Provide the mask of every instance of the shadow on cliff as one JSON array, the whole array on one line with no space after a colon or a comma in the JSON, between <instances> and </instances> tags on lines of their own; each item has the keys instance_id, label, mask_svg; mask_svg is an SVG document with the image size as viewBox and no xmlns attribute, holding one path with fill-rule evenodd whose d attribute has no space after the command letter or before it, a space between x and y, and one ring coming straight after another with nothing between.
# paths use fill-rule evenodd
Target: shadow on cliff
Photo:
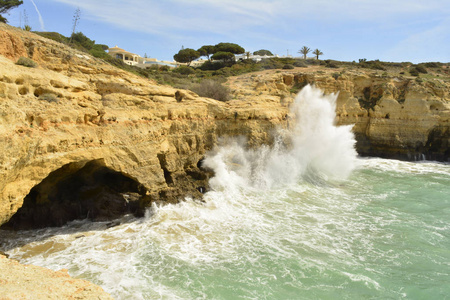
<instances>
[{"instance_id":1,"label":"shadow on cliff","mask_svg":"<svg viewBox=\"0 0 450 300\"><path fill-rule=\"evenodd\" d=\"M73 220L86 219L93 221L104 221L113 220L127 214L132 214L137 217L143 216L145 211L144 203L146 195L146 189L137 181L119 172L113 170L103 165L102 160L94 160L87 162L75 162L67 164L51 173L40 183L34 187L24 199L23 205L7 223L2 225L1 229L17 230L34 229L49 227L60 227Z\"/></svg>"},{"instance_id":2,"label":"shadow on cliff","mask_svg":"<svg viewBox=\"0 0 450 300\"><path fill-rule=\"evenodd\" d=\"M163 204L168 203L177 203L188 195L199 200L205 192L210 171L202 170L200 160L198 166L190 168L179 174L173 174L166 170L162 164L167 185L167 189L152 194L140 183L129 176L106 167L102 159L97 160L73 162L65 165L51 173L37 185L33 187L25 198L23 204L8 222L0 226L0 250L5 251L30 243L48 238L54 235L73 234L94 230L102 230L128 222L135 222L141 220L151 203Z\"/></svg>"}]
</instances>

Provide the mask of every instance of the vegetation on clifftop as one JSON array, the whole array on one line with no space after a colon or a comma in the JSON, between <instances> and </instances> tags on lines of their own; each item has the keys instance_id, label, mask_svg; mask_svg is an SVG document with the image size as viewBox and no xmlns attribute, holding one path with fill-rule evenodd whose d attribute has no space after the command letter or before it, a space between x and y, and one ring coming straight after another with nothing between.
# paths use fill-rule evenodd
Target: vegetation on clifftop
<instances>
[{"instance_id":1,"label":"vegetation on clifftop","mask_svg":"<svg viewBox=\"0 0 450 300\"><path fill-rule=\"evenodd\" d=\"M311 51L307 46L302 53L304 58L281 58L275 57L264 59L258 62L248 59L235 60L234 55L245 51L241 46L231 43L220 43L216 45L205 45L197 50L187 48L179 51L175 56L177 61L189 64L201 56L205 56L208 60L200 66L194 67L187 65L172 69L166 66L153 65L144 69L125 64L122 60L114 58L107 54L108 45L97 44L80 32L75 33L69 38L55 32L34 32L40 35L65 44L104 60L110 64L122 69L157 82L179 88L192 90L202 96L209 97L224 101L230 98L226 93L226 89L222 89L221 84L225 82L227 77L271 69L287 70L296 68L321 67L325 69L336 69L336 79L340 73L348 69L372 70L382 76L415 76L418 83L429 78L443 78L449 75L450 63L431 62L418 64L407 62L384 62L377 60L360 59L356 62L347 62L332 60L318 60L319 56L323 54L319 49L314 49L315 60L304 56ZM260 50L253 53L260 55L271 55L269 50ZM213 86L217 89L213 92L208 91ZM291 92L298 91L297 86Z\"/></svg>"}]
</instances>

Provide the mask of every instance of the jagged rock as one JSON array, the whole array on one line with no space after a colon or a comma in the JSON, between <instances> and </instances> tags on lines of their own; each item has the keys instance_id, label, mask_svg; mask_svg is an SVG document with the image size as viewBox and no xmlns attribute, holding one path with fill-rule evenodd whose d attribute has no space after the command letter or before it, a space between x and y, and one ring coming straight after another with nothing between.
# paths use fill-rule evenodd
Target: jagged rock
<instances>
[{"instance_id":1,"label":"jagged rock","mask_svg":"<svg viewBox=\"0 0 450 300\"><path fill-rule=\"evenodd\" d=\"M99 60L55 42L4 24L0 24L0 44L4 45L12 36L18 46L21 42L25 48L15 47L0 51L1 76L0 81L0 224L7 222L26 201L29 210L39 208L47 217L36 220L36 224L55 226L73 218L84 218L90 210L89 217L96 219L116 217L116 210L96 213L98 207L107 202L94 191L109 190L104 186L90 186L89 190L74 190L74 194L88 195L89 199L96 198L98 203L90 208L86 206L78 212L64 208L56 203L74 203L74 199L59 195L59 180L52 180L45 190L42 185L53 172L60 172L69 166L83 166L100 160L103 167L132 179L143 187L140 204L149 205L151 201L168 202L177 202L186 196L201 197L198 186L207 186L207 178L195 179L190 174L201 171L196 165L215 144L219 136L230 136L244 135L249 139L249 144L256 145L269 142L270 131L277 126L282 126L286 108L278 105L267 107L266 101L252 104L251 108L242 106L240 102L226 103L200 97L191 92L158 85L153 82L112 67ZM15 56L27 55L38 63L38 68L29 68L15 65ZM114 207L124 201L121 194L136 191L120 189L114 192L116 201L109 203ZM77 179L89 182L85 173ZM36 199L53 199L43 204ZM236 111L244 118L234 119ZM56 71L55 64L60 66Z\"/></svg>"},{"instance_id":2,"label":"jagged rock","mask_svg":"<svg viewBox=\"0 0 450 300\"><path fill-rule=\"evenodd\" d=\"M359 70L301 68L290 70L270 70L228 78L228 84L235 95L231 101L223 102L200 97L191 92L160 85L118 69L88 55L52 41L0 23L0 45L10 45L13 38L15 46L0 48L0 121L0 225L6 222L18 211L29 192L52 173L71 164L87 164L94 161L102 161L102 166L132 179L144 187L141 202L146 205L153 201L177 202L185 196L201 197L197 187L208 187L204 181L195 182L189 174L221 136L246 136L249 146L271 143L273 129L279 126L286 129L290 106L295 96L294 92L307 84L313 84L329 93L339 93L337 100L337 124L352 124L357 140L357 149L360 154L407 158L423 155L431 159L447 160L449 155L449 88L448 81L430 80L421 83L406 77L383 76ZM38 63L37 69L15 65L15 57L26 55ZM121 190L116 193L137 192Z\"/></svg>"},{"instance_id":3,"label":"jagged rock","mask_svg":"<svg viewBox=\"0 0 450 300\"><path fill-rule=\"evenodd\" d=\"M448 161L450 157L450 151L448 146L450 142L449 128L450 120L450 86L447 75L443 80L438 78L419 83L413 78L393 76L382 76L372 72L363 73L360 69L352 70L331 70L323 68L319 72L314 68L310 71L298 67L298 70L282 71L270 70L233 77L228 82L229 87L234 93L234 98L238 98L242 106L263 101L270 102L277 96L284 95L278 98L282 104L289 105L293 100L294 94L289 95L283 94L288 89L298 90L307 84L312 84L324 90L325 93L338 93L336 113L337 117L336 121L338 125L354 124L353 131L356 136L357 142L356 147L359 154L412 160L425 157L433 160ZM240 112L251 118L249 112Z\"/></svg>"}]
</instances>

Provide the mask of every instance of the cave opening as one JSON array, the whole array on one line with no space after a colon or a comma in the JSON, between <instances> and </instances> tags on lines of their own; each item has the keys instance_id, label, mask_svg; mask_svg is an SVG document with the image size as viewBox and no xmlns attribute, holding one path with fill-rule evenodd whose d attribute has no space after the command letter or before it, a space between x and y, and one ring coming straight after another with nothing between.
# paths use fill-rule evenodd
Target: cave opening
<instances>
[{"instance_id":1,"label":"cave opening","mask_svg":"<svg viewBox=\"0 0 450 300\"><path fill-rule=\"evenodd\" d=\"M52 172L37 185L33 187L25 198L22 206L8 222L2 225L1 229L18 230L62 226L68 222L79 219L88 219L94 221L102 221L113 220L131 213L138 217L144 216L145 210L143 202L147 201L145 187L136 180L127 175L104 166L103 159L69 163Z\"/></svg>"}]
</instances>

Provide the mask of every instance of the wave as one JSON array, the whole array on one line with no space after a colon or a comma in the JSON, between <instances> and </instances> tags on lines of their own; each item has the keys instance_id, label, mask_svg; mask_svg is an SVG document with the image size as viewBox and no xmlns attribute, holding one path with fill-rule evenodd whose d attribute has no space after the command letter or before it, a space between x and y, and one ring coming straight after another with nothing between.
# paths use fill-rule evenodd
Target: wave
<instances>
[{"instance_id":1,"label":"wave","mask_svg":"<svg viewBox=\"0 0 450 300\"><path fill-rule=\"evenodd\" d=\"M357 155L355 148L355 141L351 125L343 126L335 126L337 94L324 95L323 91L307 84L296 97L291 107L288 130L277 130L274 145L270 146L261 146L256 149L248 149L243 138L224 141L205 158L204 165L214 170L216 175L210 182L211 189L233 189L241 187L252 188L268 188L295 183L302 179L316 182L332 180L343 180L347 178L355 167Z\"/></svg>"}]
</instances>

